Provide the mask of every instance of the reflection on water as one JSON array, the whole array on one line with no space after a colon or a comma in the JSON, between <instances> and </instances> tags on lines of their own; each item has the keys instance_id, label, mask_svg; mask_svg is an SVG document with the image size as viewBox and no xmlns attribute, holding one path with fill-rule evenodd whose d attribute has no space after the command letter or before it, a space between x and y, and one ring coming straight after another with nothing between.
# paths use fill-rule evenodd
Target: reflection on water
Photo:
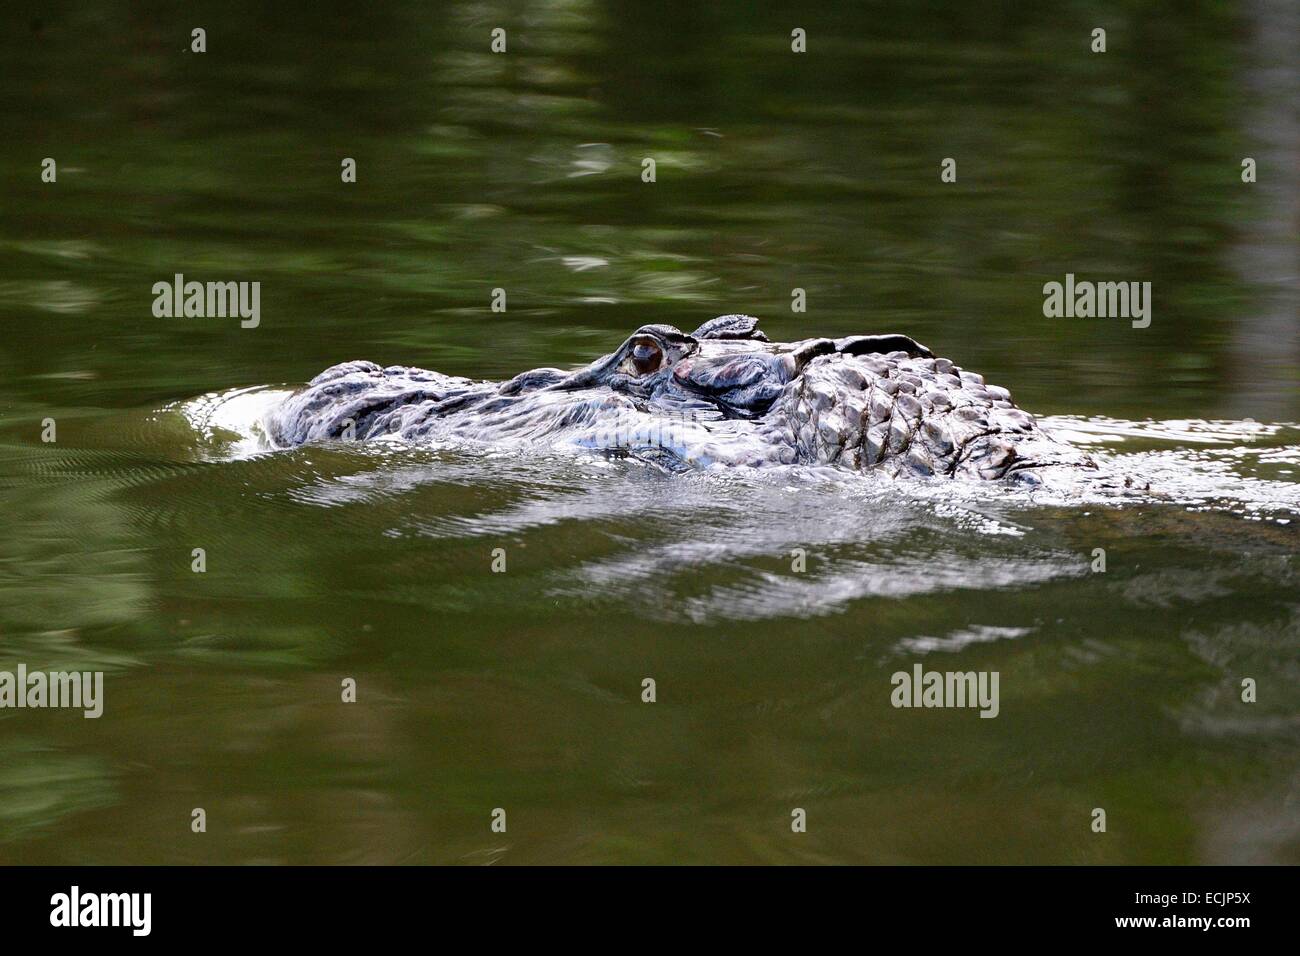
<instances>
[{"instance_id":1,"label":"reflection on water","mask_svg":"<svg viewBox=\"0 0 1300 956\"><path fill-rule=\"evenodd\" d=\"M111 710L89 748L81 728L45 718L42 737L21 736L9 787L50 774L51 801L9 813L14 859L62 858L53 839L74 821L95 820L86 838L101 851L141 859L424 861L682 859L662 829L704 840L692 860L985 859L984 827L994 828L1024 860L1050 858L1010 835L1014 817L1058 814L1102 788L1121 806L1131 777L1196 820L1211 848L1136 838L1100 857L1081 835L1064 852L1075 861L1162 858L1277 859L1297 833L1277 819L1272 789L1237 810L1231 780L1256 758L1268 767L1295 747L1295 608L1296 428L1256 424L1057 419L1050 423L1146 473L1165 473L1181 495L1049 502L994 485L884 480L817 469L671 475L632 463L566 453L334 444L263 453L253 424L280 390L240 389L89 427L71 454L9 449L4 472L10 489L54 485L54 501L75 502L76 536L38 542L45 557L27 581L5 581L14 599L48 593L52 602L6 614L13 660L108 669ZM997 735L950 715L902 720L884 704L891 672L937 652L963 668L999 669L1005 689ZM137 833L199 793L239 824L208 852L177 845L160 854L97 832L125 812ZM167 748L181 758L161 793L118 797L117 774L157 776L159 767L117 768L137 746L123 734L157 707L168 708ZM847 846L790 847L749 818L778 820L789 799L844 818ZM490 792L529 808L537 833L500 845L477 836L478 803ZM334 704L337 674L358 676L367 707L355 722ZM641 677L653 674L665 697L663 725L635 713ZM950 823L942 846L895 835L954 812L979 824ZM32 542L49 517L9 510L5 542ZM1240 674L1264 674L1270 695L1245 713L1235 701ZM1233 844L1216 829L1222 810L1259 816ZM188 571L192 544L206 547L210 568L201 579ZM1178 753L1212 761L1213 774L1178 764ZM591 803L598 804L599 831L576 820ZM488 570L496 547L509 556L506 575ZM1094 574L1095 547L1107 550L1108 573ZM1081 746L1056 713L1096 740ZM1282 465L1272 477L1248 477L1269 462ZM1012 778L986 777L988 766L1011 767ZM1127 748L1118 770L1110 743Z\"/></svg>"},{"instance_id":2,"label":"reflection on water","mask_svg":"<svg viewBox=\"0 0 1300 956\"><path fill-rule=\"evenodd\" d=\"M1110 14L1085 4L1068 16L1011 3L902 11L876 3L803 13L811 52L788 53L789 13L745 4L483 3L223 7L210 13L210 54L180 57L176 22L120 0L96 0L0 36L5 63L33 81L0 89L6 194L0 253L0 665L105 670L105 717L0 710L0 860L7 862L1300 862L1297 586L1300 384L1295 355L1294 116L1294 17L1266 3L1207 5L1112 23L1105 57L1087 53L1088 28ZM975 485L847 479L812 469L756 475L666 475L624 461L477 447L321 446L268 455L254 423L283 390L347 358L419 365L482 379L589 361L647 321L687 327L732 310L759 314L775 339L900 330L1004 384L1052 429L1151 481L1151 493L1066 500ZM889 674L914 663L1001 673L1000 715L891 709ZM1042 318L1041 284L1065 275L1153 282L1153 325ZM262 282L262 321L153 318L151 285L174 275ZM39 183L32 157L58 157L58 185ZM487 30L508 26L511 54L488 53ZM1257 189L1239 182L1243 155L1261 160ZM510 809L508 838L485 825L494 806ZM790 807L809 809L809 833L789 834ZM1088 832L1094 806L1108 808L1109 834ZM339 704L342 677L358 679L359 703ZM188 832L193 807L209 812L204 840ZM358 183L339 183L341 157L357 158ZM958 183L939 182L940 159L958 158ZM657 680L658 703L639 702L644 677ZM487 309L495 287L508 290L507 313ZM1258 702L1240 702L1242 678L1258 681ZM640 181L642 158L656 158L657 182ZM793 288L807 291L808 312L791 312ZM57 421L57 443L40 441L43 419Z\"/></svg>"}]
</instances>

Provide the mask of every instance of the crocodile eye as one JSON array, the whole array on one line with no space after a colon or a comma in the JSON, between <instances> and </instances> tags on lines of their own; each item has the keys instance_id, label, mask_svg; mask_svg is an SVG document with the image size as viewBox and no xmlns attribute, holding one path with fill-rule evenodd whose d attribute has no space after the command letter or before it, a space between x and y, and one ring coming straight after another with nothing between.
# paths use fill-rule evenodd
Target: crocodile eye
<instances>
[{"instance_id":1,"label":"crocodile eye","mask_svg":"<svg viewBox=\"0 0 1300 956\"><path fill-rule=\"evenodd\" d=\"M657 343L648 338L638 340L634 345L631 355L631 361L638 374L643 375L656 371L661 367L663 359L663 353Z\"/></svg>"}]
</instances>

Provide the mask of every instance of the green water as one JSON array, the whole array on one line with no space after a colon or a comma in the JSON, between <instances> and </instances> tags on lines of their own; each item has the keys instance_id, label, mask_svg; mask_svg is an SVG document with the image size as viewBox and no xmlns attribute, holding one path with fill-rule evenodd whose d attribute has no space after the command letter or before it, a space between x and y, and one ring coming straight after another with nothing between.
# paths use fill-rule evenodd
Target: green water
<instances>
[{"instance_id":1,"label":"green water","mask_svg":"<svg viewBox=\"0 0 1300 956\"><path fill-rule=\"evenodd\" d=\"M1300 861L1300 367L1296 247L1296 16L1281 5L865 5L798 12L745 3L324 3L304 4L58 3L11 16L0 39L7 77L0 103L0 668L104 670L104 716L61 710L0 710L0 861L15 863L601 862L1154 863ZM592 360L648 321L685 327L734 310L759 315L773 339L901 330L1010 389L1019 404L1169 488L1171 500L1037 504L991 491L802 476L664 476L623 462L482 449L331 447L253 454L250 412L230 390L301 383L331 364L356 357L487 379ZM1153 321L1043 318L1042 286L1065 276L1153 282ZM891 707L891 673L928 668L1000 674L1000 714ZM261 320L154 317L152 285L173 277L261 282ZM508 53L488 52L492 27L508 29ZM207 28L207 53L187 52L192 27ZM1093 27L1108 28L1108 52L1088 51ZM1242 157L1258 159L1259 183L1241 182ZM791 28L808 30L808 53L790 52ZM42 158L58 161L57 183L41 183ZM357 160L357 183L340 182L342 158ZM957 182L940 182L943 158L957 159ZM507 312L488 309L494 287L507 290ZM358 702L340 702L343 679L356 679ZM807 811L807 833L791 832L792 809Z\"/></svg>"}]
</instances>

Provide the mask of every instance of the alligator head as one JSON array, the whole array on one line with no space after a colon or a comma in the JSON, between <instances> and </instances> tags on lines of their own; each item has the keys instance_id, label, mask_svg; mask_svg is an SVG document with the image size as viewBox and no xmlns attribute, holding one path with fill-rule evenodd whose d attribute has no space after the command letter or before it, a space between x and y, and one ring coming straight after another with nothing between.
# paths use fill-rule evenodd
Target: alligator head
<instances>
[{"instance_id":1,"label":"alligator head","mask_svg":"<svg viewBox=\"0 0 1300 956\"><path fill-rule=\"evenodd\" d=\"M1001 389L933 354L909 337L897 334L808 339L792 343L770 343L751 316L729 315L713 319L688 335L669 325L643 325L615 351L578 370L534 369L503 383L481 382L418 369L352 361L328 369L270 413L265 428L273 444L282 448L312 441L394 436L405 441L468 439L505 444L582 448L660 463L671 468L822 464L905 475L1029 480L1051 467L1095 467L1088 457L1051 438Z\"/></svg>"}]
</instances>

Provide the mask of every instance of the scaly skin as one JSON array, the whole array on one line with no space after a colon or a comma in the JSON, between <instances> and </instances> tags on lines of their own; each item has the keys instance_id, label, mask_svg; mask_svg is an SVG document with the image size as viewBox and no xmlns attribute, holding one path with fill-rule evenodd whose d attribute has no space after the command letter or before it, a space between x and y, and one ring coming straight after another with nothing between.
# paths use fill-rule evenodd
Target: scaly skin
<instances>
[{"instance_id":1,"label":"scaly skin","mask_svg":"<svg viewBox=\"0 0 1300 956\"><path fill-rule=\"evenodd\" d=\"M1081 475L1098 469L1091 457L1051 438L1006 393L901 335L862 336L770 344L748 316L722 316L687 336L671 326L643 326L616 351L579 370L537 369L500 384L453 377L419 369L350 362L328 369L273 411L265 423L272 444L282 448L322 440L395 436L408 442L467 439L506 445L583 448L653 461L675 468L761 467L770 465L817 464L897 475L987 480L1008 479L1036 483L1049 474Z\"/></svg>"},{"instance_id":2,"label":"scaly skin","mask_svg":"<svg viewBox=\"0 0 1300 956\"><path fill-rule=\"evenodd\" d=\"M838 464L855 470L872 469L898 476L937 476L976 479L1013 478L1031 483L1043 469L1067 468L1092 470L1097 467L1090 457L1049 437L1029 414L1015 406L1004 388L985 385L982 375L960 369L947 359L930 359L894 352L883 355L847 356L835 353L812 360L772 411L788 422L785 438L797 446L797 460Z\"/></svg>"}]
</instances>

